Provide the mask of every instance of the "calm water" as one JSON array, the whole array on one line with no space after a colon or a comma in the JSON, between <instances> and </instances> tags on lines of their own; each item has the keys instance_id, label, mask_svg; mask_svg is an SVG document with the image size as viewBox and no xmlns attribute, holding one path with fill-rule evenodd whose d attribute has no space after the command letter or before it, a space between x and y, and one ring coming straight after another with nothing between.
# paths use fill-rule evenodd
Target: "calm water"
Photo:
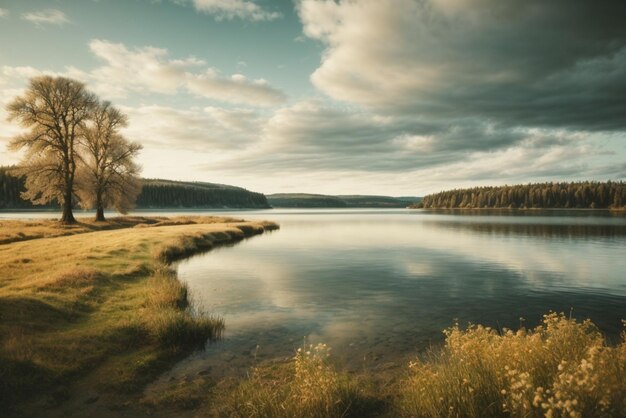
<instances>
[{"instance_id":1,"label":"calm water","mask_svg":"<svg viewBox=\"0 0 626 418\"><path fill-rule=\"evenodd\" d=\"M292 356L305 337L311 343L324 342L332 346L336 357L349 368L383 370L405 364L409 358L430 345L442 343L442 330L455 321L481 323L496 327L518 327L523 316L526 325L534 326L548 310L571 312L578 318L591 318L612 339L621 332L621 319L626 317L626 216L599 212L573 211L534 212L512 215L507 212L466 214L402 210L267 210L223 213L248 219L266 219L278 222L282 229L181 261L177 266L180 279L189 283L196 300L209 311L223 316L226 323L225 338L181 363L163 379L205 373L218 374L241 373L260 360ZM164 215L181 214L160 212Z\"/></svg>"},{"instance_id":2,"label":"calm water","mask_svg":"<svg viewBox=\"0 0 626 418\"><path fill-rule=\"evenodd\" d=\"M548 310L571 312L578 318L590 317L610 338L617 338L626 311L626 217L592 212L536 212L515 216L508 214L462 214L399 210L276 210L243 213L242 217L274 220L280 224L281 230L252 238L232 247L221 248L181 262L178 266L179 277L189 284L196 298L207 309L224 317L226 324L225 339L182 363L171 373L178 374L219 367L220 373L237 372L262 359L291 356L305 336L309 342L325 342L332 346L338 359L351 368L383 369L403 363L420 350L442 341L442 330L455 321L481 323L497 327L518 327L522 316L526 324L534 326Z\"/></svg>"}]
</instances>

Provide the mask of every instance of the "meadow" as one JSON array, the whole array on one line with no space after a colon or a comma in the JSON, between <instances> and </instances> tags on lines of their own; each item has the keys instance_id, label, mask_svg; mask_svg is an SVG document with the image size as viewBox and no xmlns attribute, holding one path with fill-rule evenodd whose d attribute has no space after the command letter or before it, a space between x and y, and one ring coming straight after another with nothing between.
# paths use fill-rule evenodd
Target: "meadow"
<instances>
[{"instance_id":1,"label":"meadow","mask_svg":"<svg viewBox=\"0 0 626 418\"><path fill-rule=\"evenodd\" d=\"M92 401L95 393L104 393L115 403L122 403L173 362L219 336L224 327L222 319L202 311L202 307L193 304L186 286L177 279L169 264L177 258L276 228L276 224L212 217L146 218L124 217L101 223L83 221L74 226L63 226L53 221L2 221L0 257L0 409L10 411L19 404L28 401L28 408L17 412L31 414L64 402L77 392Z\"/></svg>"}]
</instances>

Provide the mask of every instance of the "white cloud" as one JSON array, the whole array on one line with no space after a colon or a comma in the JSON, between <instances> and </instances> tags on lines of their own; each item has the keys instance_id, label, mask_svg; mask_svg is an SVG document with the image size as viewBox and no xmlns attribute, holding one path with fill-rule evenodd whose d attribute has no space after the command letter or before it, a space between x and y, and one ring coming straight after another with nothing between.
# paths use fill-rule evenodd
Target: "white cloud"
<instances>
[{"instance_id":1,"label":"white cloud","mask_svg":"<svg viewBox=\"0 0 626 418\"><path fill-rule=\"evenodd\" d=\"M182 90L194 95L227 102L253 105L258 106L279 104L287 98L282 92L270 86L266 81L261 79L251 80L240 74L235 74L230 77L221 76L216 69L210 68L201 71L197 70L207 66L205 62L194 57L183 59L169 59L167 49L148 47L129 49L123 44L110 42L103 40L92 40L89 45L92 52L106 63L91 73L95 91L112 98L126 96L129 91L174 94Z\"/></svg>"},{"instance_id":2,"label":"white cloud","mask_svg":"<svg viewBox=\"0 0 626 418\"><path fill-rule=\"evenodd\" d=\"M29 21L37 25L48 24L61 25L70 22L64 12L56 9L48 9L39 11L26 13L22 14L22 19Z\"/></svg>"},{"instance_id":3,"label":"white cloud","mask_svg":"<svg viewBox=\"0 0 626 418\"><path fill-rule=\"evenodd\" d=\"M8 16L9 15L9 11L7 9L1 8L0 9L0 18L3 18Z\"/></svg>"},{"instance_id":4,"label":"white cloud","mask_svg":"<svg viewBox=\"0 0 626 418\"><path fill-rule=\"evenodd\" d=\"M74 78L87 83L89 88L107 99L126 98L131 92L144 93L155 93L169 95L185 92L195 96L231 103L255 106L270 106L280 104L286 100L285 94L262 79L250 79L242 74L234 74L229 77L223 76L215 69L207 67L206 62L194 57L182 59L169 59L167 50L150 46L131 49L120 43L114 43L102 40L92 40L89 46L94 55L103 60L104 64L89 72L70 66L61 72L42 70L28 66L11 67L7 66L0 67L0 74L2 78L24 83L30 78L44 74Z\"/></svg>"},{"instance_id":5,"label":"white cloud","mask_svg":"<svg viewBox=\"0 0 626 418\"><path fill-rule=\"evenodd\" d=\"M7 66L3 66L1 72L4 77L9 78L23 79L25 80L42 74L42 71L30 66L19 66L15 67Z\"/></svg>"},{"instance_id":6,"label":"white cloud","mask_svg":"<svg viewBox=\"0 0 626 418\"><path fill-rule=\"evenodd\" d=\"M183 109L154 105L146 105L137 107L122 106L121 110L129 116L129 125L124 132L128 137L141 142L150 147L192 150L208 152L214 152L217 148L221 152L232 150L241 149L258 138L258 133L261 128L262 120L255 112L247 109L224 109L212 107Z\"/></svg>"},{"instance_id":7,"label":"white cloud","mask_svg":"<svg viewBox=\"0 0 626 418\"><path fill-rule=\"evenodd\" d=\"M253 1L245 0L193 0L194 5L197 10L204 13L214 15L219 20L227 19L230 20L237 18L238 19L254 21L270 21L281 17L280 12L272 12L264 9Z\"/></svg>"}]
</instances>

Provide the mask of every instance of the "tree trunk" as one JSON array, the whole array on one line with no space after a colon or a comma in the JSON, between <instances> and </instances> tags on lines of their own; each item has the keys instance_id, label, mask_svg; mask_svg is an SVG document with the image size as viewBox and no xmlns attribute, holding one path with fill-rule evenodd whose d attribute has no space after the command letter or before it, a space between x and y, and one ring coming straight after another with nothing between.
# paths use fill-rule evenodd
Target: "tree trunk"
<instances>
[{"instance_id":1,"label":"tree trunk","mask_svg":"<svg viewBox=\"0 0 626 418\"><path fill-rule=\"evenodd\" d=\"M95 220L98 221L105 221L104 212L104 210L102 206L100 204L97 208L96 212L96 216Z\"/></svg>"},{"instance_id":2,"label":"tree trunk","mask_svg":"<svg viewBox=\"0 0 626 418\"><path fill-rule=\"evenodd\" d=\"M76 221L73 215L72 206L72 196L71 192L67 193L67 191L64 196L63 207L63 212L62 217L60 221L65 224L74 224Z\"/></svg>"},{"instance_id":3,"label":"tree trunk","mask_svg":"<svg viewBox=\"0 0 626 418\"><path fill-rule=\"evenodd\" d=\"M105 221L104 212L103 201L102 196L102 192L98 191L97 193L96 191L96 216L95 220L98 221Z\"/></svg>"}]
</instances>

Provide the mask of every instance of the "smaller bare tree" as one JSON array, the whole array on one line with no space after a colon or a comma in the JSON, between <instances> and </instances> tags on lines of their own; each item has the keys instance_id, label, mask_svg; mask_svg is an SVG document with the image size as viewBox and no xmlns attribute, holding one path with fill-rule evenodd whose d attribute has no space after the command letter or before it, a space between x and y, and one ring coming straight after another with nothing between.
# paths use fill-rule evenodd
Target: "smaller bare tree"
<instances>
[{"instance_id":1,"label":"smaller bare tree","mask_svg":"<svg viewBox=\"0 0 626 418\"><path fill-rule=\"evenodd\" d=\"M96 208L96 221L105 221L104 208L114 207L119 213L126 213L133 207L137 197L141 190L141 181L138 176L140 172L140 166L134 161L143 146L135 142L130 142L120 134L119 130L127 125L127 117L108 102L102 102L95 108L88 123L83 127L83 148L80 154L83 163L79 169L77 193L84 208Z\"/></svg>"}]
</instances>

